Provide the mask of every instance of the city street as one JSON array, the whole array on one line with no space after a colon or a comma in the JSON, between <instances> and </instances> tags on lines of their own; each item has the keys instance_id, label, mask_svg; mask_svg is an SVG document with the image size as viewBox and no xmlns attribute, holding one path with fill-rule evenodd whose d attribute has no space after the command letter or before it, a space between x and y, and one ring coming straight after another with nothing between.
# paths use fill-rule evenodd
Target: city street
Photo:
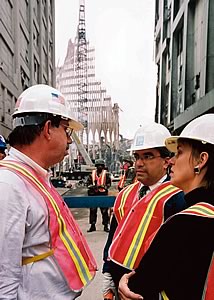
<instances>
[{"instance_id":1,"label":"city street","mask_svg":"<svg viewBox=\"0 0 214 300\"><path fill-rule=\"evenodd\" d=\"M96 275L94 279L88 287L84 290L82 294L78 299L85 300L101 300L102 298L102 256L103 250L108 234L109 233L104 232L102 223L100 210L98 208L98 214L97 231L95 232L87 233L87 230L89 227L88 221L89 209L83 208L77 208L75 209L71 209L71 210L81 229L88 242L89 245L96 259L98 267L98 270Z\"/></svg>"},{"instance_id":2,"label":"city street","mask_svg":"<svg viewBox=\"0 0 214 300\"><path fill-rule=\"evenodd\" d=\"M83 233L87 240L91 250L96 259L98 267L98 270L94 279L88 287L86 287L82 294L78 299L83 300L102 300L102 264L103 264L102 260L103 250L108 234L108 233L104 232L102 222L100 209L98 207L98 218L96 226L96 232L87 233L87 229L89 228L89 208L72 208L71 211L74 217L77 221ZM86 189L84 188L80 189L76 187L76 182L71 182L73 183L73 187L71 190L62 188L57 188L58 192L62 195L66 193L67 194L71 194L86 195ZM111 189L111 193L116 191L116 184L114 183Z\"/></svg>"}]
</instances>

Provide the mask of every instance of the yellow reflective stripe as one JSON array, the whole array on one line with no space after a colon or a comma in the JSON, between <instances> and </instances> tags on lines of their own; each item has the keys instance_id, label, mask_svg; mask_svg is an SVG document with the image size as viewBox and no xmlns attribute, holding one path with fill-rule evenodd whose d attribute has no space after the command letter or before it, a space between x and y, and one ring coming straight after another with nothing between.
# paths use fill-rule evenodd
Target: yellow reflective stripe
<instances>
[{"instance_id":1,"label":"yellow reflective stripe","mask_svg":"<svg viewBox=\"0 0 214 300\"><path fill-rule=\"evenodd\" d=\"M51 195L40 182L38 179L33 176L30 172L19 165L15 163L11 163L4 161L6 162L0 162L0 165L7 166L22 173L23 174L34 182L38 188L40 188L43 192L49 199L55 212L58 217L57 219L59 223L59 229L60 227L59 233L60 237L74 262L80 278L84 285L86 285L87 284L90 279L91 281L92 276L84 259L76 244L72 238L71 237L66 228L66 225L60 213L60 211L55 201ZM79 259L76 258L77 254L79 258ZM70 249L72 245L73 249Z\"/></svg>"},{"instance_id":2,"label":"yellow reflective stripe","mask_svg":"<svg viewBox=\"0 0 214 300\"><path fill-rule=\"evenodd\" d=\"M118 185L120 188L123 188L125 180L125 176L126 178L125 174L121 176L120 181Z\"/></svg>"},{"instance_id":3,"label":"yellow reflective stripe","mask_svg":"<svg viewBox=\"0 0 214 300\"><path fill-rule=\"evenodd\" d=\"M92 173L92 181L94 185L96 177L98 177L98 180L100 179L102 181L100 183L98 182L98 185L104 185L105 181L104 183L105 180L106 170L103 170L101 174L101 178L99 178L97 175L97 171L95 170L93 170Z\"/></svg>"},{"instance_id":4,"label":"yellow reflective stripe","mask_svg":"<svg viewBox=\"0 0 214 300\"><path fill-rule=\"evenodd\" d=\"M132 242L126 255L123 265L128 268L133 269L133 267L139 252L144 239L150 223L153 216L156 205L161 198L174 191L178 190L179 189L171 185L168 185L168 186L162 189L158 192L154 196L149 203L145 212L142 218L138 228L132 240Z\"/></svg>"},{"instance_id":5,"label":"yellow reflective stripe","mask_svg":"<svg viewBox=\"0 0 214 300\"><path fill-rule=\"evenodd\" d=\"M106 172L107 171L103 170L101 176L101 184L99 185L104 185L105 181L105 178Z\"/></svg>"},{"instance_id":6,"label":"yellow reflective stripe","mask_svg":"<svg viewBox=\"0 0 214 300\"><path fill-rule=\"evenodd\" d=\"M162 290L161 295L163 298L163 300L169 300L169 299L166 294L164 290L163 292Z\"/></svg>"},{"instance_id":7,"label":"yellow reflective stripe","mask_svg":"<svg viewBox=\"0 0 214 300\"><path fill-rule=\"evenodd\" d=\"M184 210L183 213L188 213L188 211L191 215L193 213L211 217L214 217L214 211L211 209L207 207L202 204L197 204L193 206L188 208L189 209Z\"/></svg>"},{"instance_id":8,"label":"yellow reflective stripe","mask_svg":"<svg viewBox=\"0 0 214 300\"><path fill-rule=\"evenodd\" d=\"M124 206L126 202L126 200L130 192L136 185L137 184L139 183L137 181L135 184L128 186L126 190L123 193L121 197L120 205L118 209L119 215L120 213L120 217L121 219L124 215Z\"/></svg>"},{"instance_id":9,"label":"yellow reflective stripe","mask_svg":"<svg viewBox=\"0 0 214 300\"><path fill-rule=\"evenodd\" d=\"M44 259L48 257L53 255L54 253L54 249L51 249L51 250L41 254L31 257L23 257L22 260L22 265L25 265L30 263L39 261Z\"/></svg>"}]
</instances>

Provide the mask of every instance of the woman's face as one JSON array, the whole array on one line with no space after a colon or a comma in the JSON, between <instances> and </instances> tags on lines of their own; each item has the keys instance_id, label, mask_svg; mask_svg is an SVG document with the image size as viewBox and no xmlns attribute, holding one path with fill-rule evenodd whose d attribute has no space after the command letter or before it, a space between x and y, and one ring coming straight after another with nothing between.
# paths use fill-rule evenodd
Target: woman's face
<instances>
[{"instance_id":1,"label":"woman's face","mask_svg":"<svg viewBox=\"0 0 214 300\"><path fill-rule=\"evenodd\" d=\"M171 177L171 183L176 186L183 190L186 193L192 190L192 189L196 188L195 183L195 175L194 168L197 164L197 162L195 158L193 158L192 154L192 150L191 146L187 144L183 144L178 142L177 152L175 156L174 157L170 159L171 169L170 175Z\"/></svg>"}]
</instances>

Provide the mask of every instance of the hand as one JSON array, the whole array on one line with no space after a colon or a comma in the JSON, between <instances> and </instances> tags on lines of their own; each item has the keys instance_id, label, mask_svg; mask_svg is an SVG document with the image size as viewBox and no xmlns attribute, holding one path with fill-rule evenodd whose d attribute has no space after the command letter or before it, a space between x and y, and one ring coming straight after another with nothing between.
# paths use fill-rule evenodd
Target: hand
<instances>
[{"instance_id":1,"label":"hand","mask_svg":"<svg viewBox=\"0 0 214 300\"><path fill-rule=\"evenodd\" d=\"M121 300L136 300L143 299L143 297L141 295L133 293L128 287L128 282L130 277L132 277L135 273L135 271L133 271L127 274L124 274L120 280L119 285L118 292L119 290L119 295Z\"/></svg>"}]
</instances>

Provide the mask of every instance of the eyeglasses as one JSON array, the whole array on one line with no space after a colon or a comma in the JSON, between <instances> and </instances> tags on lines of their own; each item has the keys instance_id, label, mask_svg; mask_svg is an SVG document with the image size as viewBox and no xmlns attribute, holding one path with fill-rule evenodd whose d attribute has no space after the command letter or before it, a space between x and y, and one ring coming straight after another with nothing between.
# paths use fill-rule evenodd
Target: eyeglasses
<instances>
[{"instance_id":1,"label":"eyeglasses","mask_svg":"<svg viewBox=\"0 0 214 300\"><path fill-rule=\"evenodd\" d=\"M160 155L156 156L155 156L152 154L146 154L140 155L136 153L133 154L134 156L135 161L139 160L146 161L144 162L150 161L156 158L161 157Z\"/></svg>"},{"instance_id":2,"label":"eyeglasses","mask_svg":"<svg viewBox=\"0 0 214 300\"><path fill-rule=\"evenodd\" d=\"M67 138L71 138L73 132L73 128L71 128L63 124L59 124L66 129L65 130L65 131Z\"/></svg>"}]
</instances>

